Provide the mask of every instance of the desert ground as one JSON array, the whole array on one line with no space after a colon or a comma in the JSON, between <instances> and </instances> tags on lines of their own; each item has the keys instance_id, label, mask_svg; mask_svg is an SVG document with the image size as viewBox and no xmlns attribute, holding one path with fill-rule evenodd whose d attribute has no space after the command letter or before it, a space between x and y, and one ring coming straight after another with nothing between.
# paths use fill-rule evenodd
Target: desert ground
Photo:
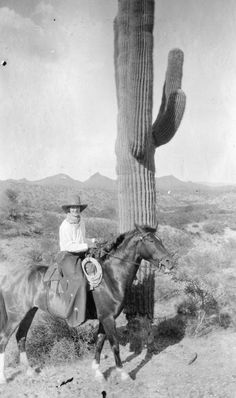
<instances>
[{"instance_id":1,"label":"desert ground","mask_svg":"<svg viewBox=\"0 0 236 398\"><path fill-rule=\"evenodd\" d=\"M136 356L130 352L127 346L121 346L121 353L124 363L124 368L130 375L130 379L122 382L114 369L114 362L108 344L104 350L106 358L102 360L101 368L108 379L103 383L96 381L91 367L92 357L80 359L74 363L57 366L47 366L39 370L31 377L27 377L19 367L10 367L6 369L7 385L0 387L1 397L8 398L38 397L42 398L65 397L105 397L112 398L161 397L166 398L203 397L232 398L236 397L236 335L233 330L215 331L204 337L196 338L185 337L178 343L171 345L169 340L162 341L163 347L159 344L159 352L148 358L146 349L140 354ZM197 353L197 358L192 362Z\"/></svg>"},{"instance_id":2,"label":"desert ground","mask_svg":"<svg viewBox=\"0 0 236 398\"><path fill-rule=\"evenodd\" d=\"M236 242L235 205L236 193L234 188L197 190L186 189L158 192L159 207L158 211L159 223L158 232L167 248L178 255L178 266L174 275L167 276L160 273L155 274L154 317L151 328L144 323L133 334L128 332L126 317L122 313L117 321L121 352L124 368L129 375L128 380L122 381L114 366L114 360L108 343L105 344L101 366L105 381L96 381L91 366L94 350L94 334L97 326L96 320L82 333L65 327L64 323L58 324L38 313L30 330L27 346L27 353L34 372L29 377L20 365L14 335L10 339L6 352L5 370L7 383L0 386L0 397L40 397L44 398L59 397L165 397L192 398L209 397L236 398ZM8 188L18 193L12 203L10 196L2 204L0 255L0 278L17 265L23 267L30 263L44 264L51 260L58 250L57 229L63 215L57 210L64 187L58 186L31 186L14 182L0 185L2 196ZM116 205L115 192L111 189L107 195L104 190L100 193L90 187L84 194L91 205L91 213L85 214L89 236L99 234L104 238L116 235ZM55 208L52 198L55 194L58 199ZM73 339L76 332L79 337L75 346ZM139 349L135 346L134 341L139 343Z\"/></svg>"}]
</instances>

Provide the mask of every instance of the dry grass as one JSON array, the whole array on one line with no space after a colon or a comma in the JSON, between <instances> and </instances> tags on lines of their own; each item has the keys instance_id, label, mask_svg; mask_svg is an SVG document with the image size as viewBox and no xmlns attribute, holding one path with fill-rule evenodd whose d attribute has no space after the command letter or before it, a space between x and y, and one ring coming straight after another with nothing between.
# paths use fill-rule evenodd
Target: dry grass
<instances>
[{"instance_id":1,"label":"dry grass","mask_svg":"<svg viewBox=\"0 0 236 398\"><path fill-rule=\"evenodd\" d=\"M93 324L86 324L77 328L70 328L65 321L44 314L33 326L30 330L27 342L27 353L32 364L36 366L47 364L56 365L67 362L72 362L76 359L85 355L89 352L94 349L95 338L97 329Z\"/></svg>"}]
</instances>

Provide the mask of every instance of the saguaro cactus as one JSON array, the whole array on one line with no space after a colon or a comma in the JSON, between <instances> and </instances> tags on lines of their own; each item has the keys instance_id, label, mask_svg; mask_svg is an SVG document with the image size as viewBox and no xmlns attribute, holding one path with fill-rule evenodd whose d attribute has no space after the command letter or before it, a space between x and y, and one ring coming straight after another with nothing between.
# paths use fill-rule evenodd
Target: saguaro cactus
<instances>
[{"instance_id":1,"label":"saguaro cactus","mask_svg":"<svg viewBox=\"0 0 236 398\"><path fill-rule=\"evenodd\" d=\"M154 14L154 0L118 0L118 13L114 22L115 51L114 56L118 109L118 130L116 144L118 187L119 219L119 228L121 233L132 229L135 223L156 226L156 197L154 156L156 148L167 143L175 134L180 124L184 112L186 100L185 95L181 88L183 57L183 52L178 49L170 50L160 109L155 121L152 125L153 91L153 36ZM144 308L150 308L149 303ZM142 271L138 277L141 278Z\"/></svg>"}]
</instances>

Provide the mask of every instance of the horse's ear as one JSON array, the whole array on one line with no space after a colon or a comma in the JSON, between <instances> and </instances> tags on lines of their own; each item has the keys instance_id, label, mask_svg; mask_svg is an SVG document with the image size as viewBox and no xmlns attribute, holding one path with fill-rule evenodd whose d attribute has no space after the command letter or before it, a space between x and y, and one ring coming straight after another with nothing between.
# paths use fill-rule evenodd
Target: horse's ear
<instances>
[{"instance_id":1,"label":"horse's ear","mask_svg":"<svg viewBox=\"0 0 236 398\"><path fill-rule=\"evenodd\" d=\"M137 230L138 231L141 233L143 233L143 229L142 229L140 225L139 227L139 225L135 223L135 227Z\"/></svg>"}]
</instances>

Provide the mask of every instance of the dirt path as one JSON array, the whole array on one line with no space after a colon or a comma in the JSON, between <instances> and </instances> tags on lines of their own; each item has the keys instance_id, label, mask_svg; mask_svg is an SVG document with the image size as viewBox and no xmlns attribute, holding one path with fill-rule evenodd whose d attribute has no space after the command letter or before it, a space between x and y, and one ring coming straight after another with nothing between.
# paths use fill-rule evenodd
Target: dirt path
<instances>
[{"instance_id":1,"label":"dirt path","mask_svg":"<svg viewBox=\"0 0 236 398\"><path fill-rule=\"evenodd\" d=\"M28 378L19 367L6 369L8 384L0 387L0 398L52 398L56 397L69 398L94 398L98 397L117 398L137 398L141 397L150 398L160 397L167 398L206 398L210 397L225 398L236 398L236 333L232 331L218 331L203 337L194 339L186 337L177 344L169 346L157 355L147 358L145 349L138 357L129 352L129 346L121 346L121 353L124 364L124 368L133 378L122 383L114 370L114 363L108 344L104 350L107 358L102 360L102 370L108 379L103 385L94 380L91 368L91 358L80 360L75 364L57 367L43 368L40 372L35 374L32 378ZM62 382L74 378L66 384ZM191 363L197 353L197 358Z\"/></svg>"}]
</instances>

